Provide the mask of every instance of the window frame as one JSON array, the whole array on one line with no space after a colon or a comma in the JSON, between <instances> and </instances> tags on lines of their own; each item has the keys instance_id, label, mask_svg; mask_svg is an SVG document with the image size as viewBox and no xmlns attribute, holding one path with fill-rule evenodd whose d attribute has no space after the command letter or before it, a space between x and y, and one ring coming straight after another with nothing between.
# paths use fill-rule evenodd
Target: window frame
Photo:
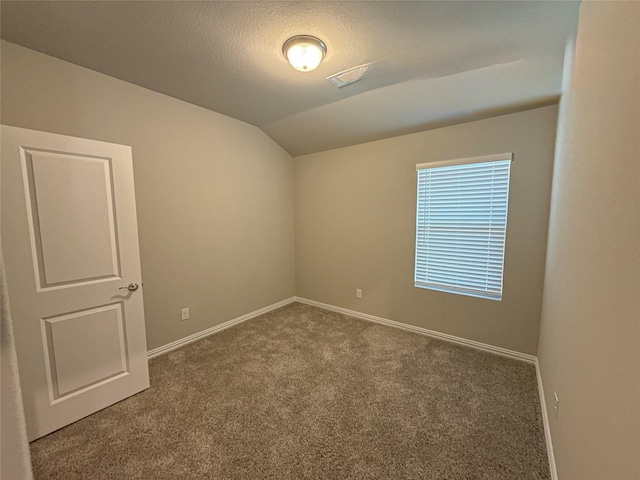
<instances>
[{"instance_id":1,"label":"window frame","mask_svg":"<svg viewBox=\"0 0 640 480\"><path fill-rule=\"evenodd\" d=\"M506 240L509 212L509 200L511 177L511 168L514 157L513 152L506 153L416 164L416 212L414 266L414 287L498 301L502 301L504 289L504 268L506 253ZM503 170L481 185L491 189L491 194L483 194L482 200L488 204L485 216L490 219L486 224L478 224L470 227L469 222L463 227L450 223L445 227L451 230L442 234L450 240L440 240L445 244L441 249L444 254L435 254L431 269L442 273L433 273L432 278L444 278L448 276L447 267L458 273L451 273L450 283L429 281L429 250L434 251L433 242L428 241L434 222L424 220L432 214L425 210L424 204L428 201L427 186L421 186L421 171L430 170L446 167L471 165L477 163L493 163L495 167ZM447 251L456 240L460 242L460 228L466 228L476 242L485 235L489 242L501 241L501 250L498 263L495 258L496 253L491 253L492 247L486 246L486 253L476 255L474 252L466 252L459 245L451 255ZM501 238L489 228L484 228L484 233L478 233L487 225L492 227L493 217L488 214L504 209L504 214ZM483 268L485 273L477 273L467 270L463 260L455 257L468 254L472 261L482 263L484 254L486 267L471 267L477 272ZM505 166L507 160L506 177L506 185L496 189L493 184L496 178L501 178L504 184ZM481 276L485 275L485 288L469 285L475 283L479 285ZM492 196L494 191L504 198L499 201ZM467 286L460 278L468 276L473 279L467 280ZM440 213L451 210L450 203ZM454 197L448 188L447 195L454 201ZM458 181L464 181L464 175L458 174ZM451 258L451 260L437 258L438 255ZM499 270L499 290L496 279ZM465 188L469 188L469 176ZM436 182L429 176L429 182ZM459 210L454 216L462 214ZM454 209L461 205L452 205ZM495 277L489 282L489 276ZM452 219L446 218L446 223Z\"/></svg>"}]
</instances>

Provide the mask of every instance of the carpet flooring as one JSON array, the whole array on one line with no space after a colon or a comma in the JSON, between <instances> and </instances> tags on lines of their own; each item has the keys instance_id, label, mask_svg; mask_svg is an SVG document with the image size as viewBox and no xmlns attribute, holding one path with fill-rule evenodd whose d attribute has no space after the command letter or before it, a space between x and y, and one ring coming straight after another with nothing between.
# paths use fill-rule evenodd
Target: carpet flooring
<instances>
[{"instance_id":1,"label":"carpet flooring","mask_svg":"<svg viewBox=\"0 0 640 480\"><path fill-rule=\"evenodd\" d=\"M291 304L150 361L151 388L30 444L35 477L39 479L304 479L550 479L534 366L525 363L297 303Z\"/></svg>"}]
</instances>

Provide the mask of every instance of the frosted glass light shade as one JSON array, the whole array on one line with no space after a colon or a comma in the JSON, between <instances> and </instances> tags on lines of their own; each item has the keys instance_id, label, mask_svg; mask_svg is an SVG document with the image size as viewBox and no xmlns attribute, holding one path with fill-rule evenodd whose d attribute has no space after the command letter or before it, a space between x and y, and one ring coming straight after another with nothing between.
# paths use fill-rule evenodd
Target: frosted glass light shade
<instances>
[{"instance_id":1,"label":"frosted glass light shade","mask_svg":"<svg viewBox=\"0 0 640 480\"><path fill-rule=\"evenodd\" d=\"M291 65L295 69L302 72L308 72L313 70L318 67L326 52L326 46L320 39L310 36L297 36L291 38L284 43L283 48L283 52Z\"/></svg>"}]
</instances>

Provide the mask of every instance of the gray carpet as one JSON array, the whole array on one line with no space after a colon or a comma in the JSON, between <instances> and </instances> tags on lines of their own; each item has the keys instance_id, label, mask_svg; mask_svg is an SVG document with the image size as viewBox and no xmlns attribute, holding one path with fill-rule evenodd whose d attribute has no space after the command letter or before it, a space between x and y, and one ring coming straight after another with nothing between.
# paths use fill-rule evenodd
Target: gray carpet
<instances>
[{"instance_id":1,"label":"gray carpet","mask_svg":"<svg viewBox=\"0 0 640 480\"><path fill-rule=\"evenodd\" d=\"M172 479L176 478L245 479L321 479L546 479L550 479L534 366L415 334L296 303L266 314L151 361L151 388L30 444L35 477L62 479Z\"/></svg>"}]
</instances>

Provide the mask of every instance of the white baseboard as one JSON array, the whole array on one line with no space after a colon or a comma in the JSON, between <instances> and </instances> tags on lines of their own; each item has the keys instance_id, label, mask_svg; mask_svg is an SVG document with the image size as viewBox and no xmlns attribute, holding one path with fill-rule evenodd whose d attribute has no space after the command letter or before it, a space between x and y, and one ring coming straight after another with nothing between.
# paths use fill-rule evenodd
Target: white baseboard
<instances>
[{"instance_id":1,"label":"white baseboard","mask_svg":"<svg viewBox=\"0 0 640 480\"><path fill-rule=\"evenodd\" d=\"M479 342L458 337L419 327L398 322L384 318L315 301L300 297L295 297L295 301L351 316L358 318L409 331L470 347L491 353L500 355L534 364L536 369L536 375L540 399L540 403L543 420L545 438L548 455L549 465L552 480L558 480L558 476L556 466L546 405L542 380L537 357L532 355L526 354Z\"/></svg>"},{"instance_id":2,"label":"white baseboard","mask_svg":"<svg viewBox=\"0 0 640 480\"><path fill-rule=\"evenodd\" d=\"M292 303L295 301L295 296L281 301L225 322L170 343L148 351L147 355L149 359L169 352L205 337L219 332L233 326L268 312Z\"/></svg>"},{"instance_id":3,"label":"white baseboard","mask_svg":"<svg viewBox=\"0 0 640 480\"><path fill-rule=\"evenodd\" d=\"M535 364L537 360L535 356L479 342L435 331L411 325L364 313L300 297L295 297L295 301L351 316L361 319L374 322L436 338L442 340L470 347L484 351Z\"/></svg>"},{"instance_id":4,"label":"white baseboard","mask_svg":"<svg viewBox=\"0 0 640 480\"><path fill-rule=\"evenodd\" d=\"M540 399L540 403L543 421L546 445L547 449L551 478L551 480L558 480L558 476L555 459L550 428L548 413L546 406L546 398L544 392L544 388L539 363L537 358L535 363L538 388Z\"/></svg>"},{"instance_id":5,"label":"white baseboard","mask_svg":"<svg viewBox=\"0 0 640 480\"><path fill-rule=\"evenodd\" d=\"M411 325L398 322L384 318L300 297L291 297L202 331L154 349L148 351L148 358L152 358L169 352L205 337L219 332L265 313L295 302L306 304L373 322L413 332L488 352L531 363L535 365L547 449L552 480L558 480L551 436L542 380L537 357L503 348Z\"/></svg>"}]
</instances>

